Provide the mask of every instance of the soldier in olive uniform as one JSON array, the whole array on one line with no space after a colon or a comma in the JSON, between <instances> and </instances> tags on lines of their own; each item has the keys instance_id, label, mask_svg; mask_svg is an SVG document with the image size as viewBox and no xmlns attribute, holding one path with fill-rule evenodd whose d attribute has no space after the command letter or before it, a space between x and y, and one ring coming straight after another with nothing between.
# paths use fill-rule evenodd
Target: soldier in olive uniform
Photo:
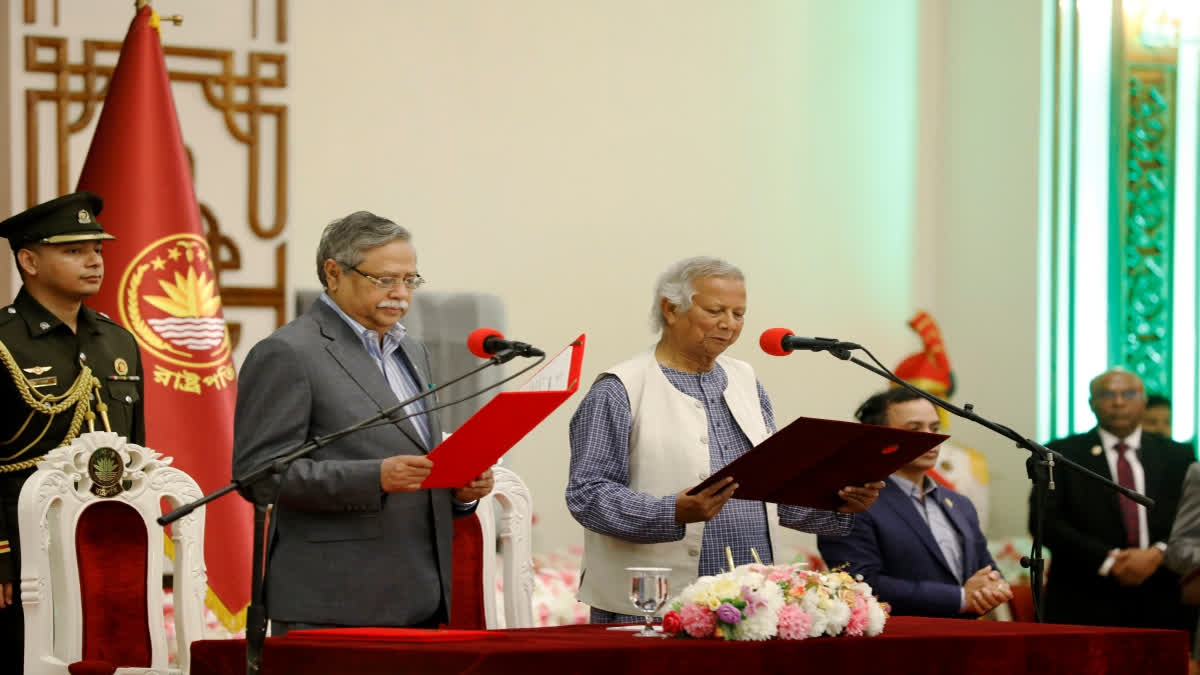
<instances>
[{"instance_id":1,"label":"soldier in olive uniform","mask_svg":"<svg viewBox=\"0 0 1200 675\"><path fill-rule=\"evenodd\" d=\"M0 309L0 461L0 672L21 672L24 627L19 589L20 561L17 509L20 490L42 455L90 430L114 431L136 444L144 444L141 359L134 336L109 318L81 304L99 291L104 273L102 241L115 238L104 232L96 217L103 204L98 196L81 191L43 203L0 223L0 236L9 239L23 284L12 305Z\"/></svg>"}]
</instances>

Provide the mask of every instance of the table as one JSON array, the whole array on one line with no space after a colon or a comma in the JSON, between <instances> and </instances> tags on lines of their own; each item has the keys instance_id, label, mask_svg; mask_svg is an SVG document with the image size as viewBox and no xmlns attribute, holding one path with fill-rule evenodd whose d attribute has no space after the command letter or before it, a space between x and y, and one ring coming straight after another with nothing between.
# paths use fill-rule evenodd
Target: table
<instances>
[{"instance_id":1,"label":"table","mask_svg":"<svg viewBox=\"0 0 1200 675\"><path fill-rule=\"evenodd\" d=\"M1190 638L1185 632L949 619L891 617L883 634L874 638L848 637L752 643L683 639L646 639L592 625L495 631L486 639L450 642L329 641L290 637L268 638L264 647L263 675L433 673L597 673L605 675L640 672L661 674L715 672L737 675L778 670L831 673L885 672L889 675L915 674L1110 673L1145 675L1186 675ZM192 647L192 675L231 675L245 672L245 640L212 640L195 642Z\"/></svg>"}]
</instances>

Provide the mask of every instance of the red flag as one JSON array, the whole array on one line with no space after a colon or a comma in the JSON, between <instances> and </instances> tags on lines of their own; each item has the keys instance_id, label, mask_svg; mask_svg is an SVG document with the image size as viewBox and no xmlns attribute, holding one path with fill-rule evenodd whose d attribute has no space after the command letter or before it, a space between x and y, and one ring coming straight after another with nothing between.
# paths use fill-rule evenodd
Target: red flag
<instances>
[{"instance_id":1,"label":"red flag","mask_svg":"<svg viewBox=\"0 0 1200 675\"><path fill-rule=\"evenodd\" d=\"M104 198L100 222L118 239L105 245L106 278L101 291L88 304L110 315L136 336L143 356L147 446L175 459L174 465L192 475L206 494L230 482L234 408L236 397L235 371L211 253L208 249L169 82L158 27L158 15L148 6L139 9L124 41L78 186ZM231 632L242 630L249 599L253 509L234 495L210 502L206 508L205 552L209 589L206 602Z\"/></svg>"}]
</instances>

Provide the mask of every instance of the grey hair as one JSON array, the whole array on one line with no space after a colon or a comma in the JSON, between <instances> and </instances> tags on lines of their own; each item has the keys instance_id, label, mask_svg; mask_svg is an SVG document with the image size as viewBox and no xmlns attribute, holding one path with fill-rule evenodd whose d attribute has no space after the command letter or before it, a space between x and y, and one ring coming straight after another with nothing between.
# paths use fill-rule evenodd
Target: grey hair
<instances>
[{"instance_id":1,"label":"grey hair","mask_svg":"<svg viewBox=\"0 0 1200 675\"><path fill-rule=\"evenodd\" d=\"M659 276L655 286L650 315L650 323L652 331L657 332L662 331L667 325L661 309L661 300L665 298L676 307L676 312L686 311L691 305L695 293L694 280L707 277L720 277L744 281L744 274L738 267L724 260L713 257L699 256L681 260L673 264Z\"/></svg>"},{"instance_id":2,"label":"grey hair","mask_svg":"<svg viewBox=\"0 0 1200 675\"><path fill-rule=\"evenodd\" d=\"M354 267L362 263L367 251L387 244L395 240L412 241L411 233L405 228L389 220L366 211L358 211L328 224L323 231L317 251L316 258L318 277L323 287L328 288L324 267L325 260L331 259L346 267Z\"/></svg>"}]
</instances>

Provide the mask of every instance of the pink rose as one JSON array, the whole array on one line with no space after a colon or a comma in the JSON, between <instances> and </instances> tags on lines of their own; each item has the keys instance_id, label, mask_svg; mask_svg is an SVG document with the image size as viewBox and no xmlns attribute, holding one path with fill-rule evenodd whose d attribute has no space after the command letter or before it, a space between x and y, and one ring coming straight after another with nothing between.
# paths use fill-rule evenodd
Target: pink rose
<instances>
[{"instance_id":1,"label":"pink rose","mask_svg":"<svg viewBox=\"0 0 1200 675\"><path fill-rule=\"evenodd\" d=\"M664 633L674 635L679 633L683 626L682 618L678 612L671 610L666 613L662 620L662 628Z\"/></svg>"},{"instance_id":2,"label":"pink rose","mask_svg":"<svg viewBox=\"0 0 1200 675\"><path fill-rule=\"evenodd\" d=\"M778 635L781 639L790 640L798 640L807 638L812 621L811 616L797 605L787 604L780 611L777 623Z\"/></svg>"},{"instance_id":3,"label":"pink rose","mask_svg":"<svg viewBox=\"0 0 1200 675\"><path fill-rule=\"evenodd\" d=\"M699 638L711 637L716 626L715 615L705 607L701 607L697 605L684 605L680 611L683 630L692 637Z\"/></svg>"}]
</instances>

